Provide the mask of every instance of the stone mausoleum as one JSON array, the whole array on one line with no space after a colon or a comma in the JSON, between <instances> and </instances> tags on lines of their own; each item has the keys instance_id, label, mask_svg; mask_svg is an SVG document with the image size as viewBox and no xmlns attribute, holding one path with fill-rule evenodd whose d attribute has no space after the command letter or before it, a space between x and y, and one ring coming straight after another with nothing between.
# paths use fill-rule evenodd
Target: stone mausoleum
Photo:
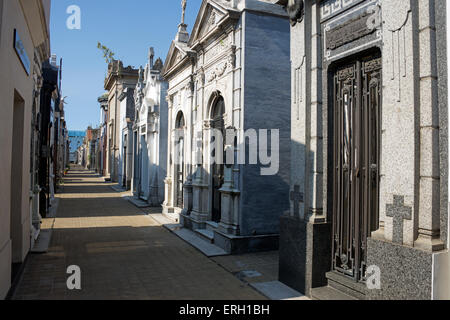
<instances>
[{"instance_id":1,"label":"stone mausoleum","mask_svg":"<svg viewBox=\"0 0 450 320\"><path fill-rule=\"evenodd\" d=\"M133 146L130 145L130 150L133 155L133 176L132 189L135 197L145 201L151 206L160 206L164 200L164 179L166 178L167 154L167 137L168 133L167 126L168 111L166 98L167 92L167 84L161 76L161 70L163 66L161 59L154 60L154 49L150 47L148 61L145 69L140 68L138 81L134 92L135 110L135 118L133 128Z\"/></svg>"},{"instance_id":2,"label":"stone mausoleum","mask_svg":"<svg viewBox=\"0 0 450 320\"><path fill-rule=\"evenodd\" d=\"M164 76L169 84L168 94L169 114L168 170L165 185L164 213L180 222L185 228L193 230L197 235L230 253L278 248L279 218L283 210L289 210L289 167L285 164L290 162L290 123L289 26L286 12L279 6L266 1L248 0L244 1L204 0L190 36L184 23L184 14L175 39L172 43L164 67ZM255 164L224 163L209 161L220 153L231 152L235 154L250 147L257 147L258 142L254 143L245 138L244 132L250 129L256 132L260 129L279 129L279 141L272 146L279 146L279 169L274 175L261 176L261 168L266 166L259 159ZM213 148L210 142L217 138L212 132L222 132L225 142L222 147ZM272 134L256 136L260 140L271 141ZM225 139L225 135L231 131L236 139Z\"/></svg>"},{"instance_id":3,"label":"stone mausoleum","mask_svg":"<svg viewBox=\"0 0 450 320\"><path fill-rule=\"evenodd\" d=\"M446 34L446 3L442 0L333 0L317 1L290 0L277 2L285 6L291 18L292 130L291 213L281 218L280 259L280 280L307 295L319 299L335 298L382 299L434 299L442 297L448 289L448 118Z\"/></svg>"}]
</instances>

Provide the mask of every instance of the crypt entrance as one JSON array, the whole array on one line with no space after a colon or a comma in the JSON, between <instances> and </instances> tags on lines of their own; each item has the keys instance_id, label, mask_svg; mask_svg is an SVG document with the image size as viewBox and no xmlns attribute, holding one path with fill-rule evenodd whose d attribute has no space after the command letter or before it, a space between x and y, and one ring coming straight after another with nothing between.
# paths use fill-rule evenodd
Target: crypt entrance
<instances>
[{"instance_id":1,"label":"crypt entrance","mask_svg":"<svg viewBox=\"0 0 450 320\"><path fill-rule=\"evenodd\" d=\"M224 149L225 127L224 117L225 111L225 106L223 97L219 96L214 103L211 113L211 128L218 134L213 134L211 143L214 147L211 155L214 160L211 165L212 179L212 195L211 202L212 200L211 221L218 223L221 221L221 193L220 191L224 183L224 158L225 153Z\"/></svg>"},{"instance_id":2,"label":"crypt entrance","mask_svg":"<svg viewBox=\"0 0 450 320\"><path fill-rule=\"evenodd\" d=\"M357 282L365 282L367 274L367 240L379 226L379 197L381 128L382 66L381 54L377 53L368 55L362 55L338 64L329 75L330 87L329 98L330 114L333 126L331 139L333 146L329 151L333 156L333 165L332 188L333 192L332 205L333 224L332 231L332 271L340 274Z\"/></svg>"}]
</instances>

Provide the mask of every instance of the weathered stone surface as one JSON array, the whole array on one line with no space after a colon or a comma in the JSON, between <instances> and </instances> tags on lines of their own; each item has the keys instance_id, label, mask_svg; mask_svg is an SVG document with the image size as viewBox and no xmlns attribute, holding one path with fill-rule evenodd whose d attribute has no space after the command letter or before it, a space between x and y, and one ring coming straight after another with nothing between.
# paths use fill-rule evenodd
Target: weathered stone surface
<instances>
[{"instance_id":1,"label":"weathered stone surface","mask_svg":"<svg viewBox=\"0 0 450 320\"><path fill-rule=\"evenodd\" d=\"M280 248L279 253L280 257L279 274L280 281L300 292L310 297L310 289L318 287L325 286L327 282L325 275L331 268L331 224L310 224L300 219L286 216L282 216L280 220Z\"/></svg>"},{"instance_id":2,"label":"weathered stone surface","mask_svg":"<svg viewBox=\"0 0 450 320\"><path fill-rule=\"evenodd\" d=\"M432 253L384 241L368 239L368 265L374 265L379 267L381 271L381 290L368 290L368 299L407 300L431 300L432 264Z\"/></svg>"},{"instance_id":3,"label":"weathered stone surface","mask_svg":"<svg viewBox=\"0 0 450 320\"><path fill-rule=\"evenodd\" d=\"M448 149L448 137L449 127L448 123L449 119L448 114L448 69L447 52L446 48L447 44L447 32L446 34L447 24L446 15L448 11L446 0L435 0L436 23L437 45L436 51L438 70L438 79L441 79L438 83L439 121L440 175L440 201L441 239L446 245L448 242L448 205L449 201L448 194L448 172L449 168Z\"/></svg>"},{"instance_id":4,"label":"weathered stone surface","mask_svg":"<svg viewBox=\"0 0 450 320\"><path fill-rule=\"evenodd\" d=\"M447 239L448 222L448 129L445 16L445 1L374 0L358 1L327 0L319 3L305 2L305 18L291 28L292 120L291 191L297 190L305 195L305 203L291 202L291 215L304 217L324 209L323 219L332 222L335 205L333 201L333 177L335 168L333 162L334 114L332 76L335 68L356 58L368 57L381 52L382 62L382 85L380 158L379 231L372 234L377 240L369 238L369 264L382 265L382 272L392 272L392 276L384 275L383 289L369 296L374 299L410 298L431 299L431 283L433 279L431 268L432 251L443 249L437 238ZM308 253L311 245L307 226L297 230L297 245L287 244L282 223L280 242L280 280L284 269L285 281L300 283L298 279L310 277L311 267L320 270L315 260L283 253L283 246L298 247ZM317 221L313 215L310 222ZM305 286L304 280L301 284L303 291ZM325 263L330 268L330 260ZM278 1L285 5L287 1Z\"/></svg>"}]
</instances>

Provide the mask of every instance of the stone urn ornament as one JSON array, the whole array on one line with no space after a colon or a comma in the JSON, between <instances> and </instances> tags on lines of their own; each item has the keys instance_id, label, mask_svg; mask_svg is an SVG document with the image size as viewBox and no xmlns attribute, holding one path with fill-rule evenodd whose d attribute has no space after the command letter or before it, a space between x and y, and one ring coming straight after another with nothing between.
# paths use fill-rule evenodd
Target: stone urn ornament
<instances>
[{"instance_id":1,"label":"stone urn ornament","mask_svg":"<svg viewBox=\"0 0 450 320\"><path fill-rule=\"evenodd\" d=\"M286 10L289 16L290 20L292 26L295 26L299 21L300 23L303 19L304 13L304 0L288 0L288 2L286 6Z\"/></svg>"}]
</instances>

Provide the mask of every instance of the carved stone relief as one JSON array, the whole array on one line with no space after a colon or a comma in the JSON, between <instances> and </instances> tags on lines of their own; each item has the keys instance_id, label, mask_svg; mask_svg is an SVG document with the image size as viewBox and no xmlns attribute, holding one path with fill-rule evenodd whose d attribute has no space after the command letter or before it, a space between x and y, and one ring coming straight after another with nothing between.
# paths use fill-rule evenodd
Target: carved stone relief
<instances>
[{"instance_id":1,"label":"carved stone relief","mask_svg":"<svg viewBox=\"0 0 450 320\"><path fill-rule=\"evenodd\" d=\"M392 49L391 55L392 61L392 75L391 80L398 80L398 93L397 102L401 102L402 98L401 81L402 77L406 77L407 60L406 55L406 37L405 28L408 22L410 17L411 11L407 11L405 19L399 27L388 31L391 33Z\"/></svg>"},{"instance_id":2,"label":"carved stone relief","mask_svg":"<svg viewBox=\"0 0 450 320\"><path fill-rule=\"evenodd\" d=\"M211 82L220 77L224 74L228 67L229 63L228 61L224 61L216 65L216 66L209 74L206 81Z\"/></svg>"},{"instance_id":3,"label":"carved stone relief","mask_svg":"<svg viewBox=\"0 0 450 320\"><path fill-rule=\"evenodd\" d=\"M353 8L339 15L335 18L327 21L324 25L324 37L325 59L329 60L343 56L353 51L358 51L375 43L382 40L382 32L381 6L377 0L373 0ZM363 38L368 40L361 41L357 41ZM349 45L355 41L356 45Z\"/></svg>"}]
</instances>

